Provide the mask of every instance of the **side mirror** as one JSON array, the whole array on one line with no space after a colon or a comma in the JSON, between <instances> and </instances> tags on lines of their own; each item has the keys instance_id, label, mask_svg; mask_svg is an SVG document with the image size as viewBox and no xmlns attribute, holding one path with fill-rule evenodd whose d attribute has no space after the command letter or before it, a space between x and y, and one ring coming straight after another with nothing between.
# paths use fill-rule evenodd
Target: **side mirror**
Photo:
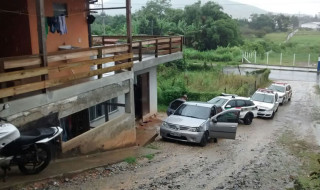
<instances>
[{"instance_id":1,"label":"side mirror","mask_svg":"<svg viewBox=\"0 0 320 190\"><path fill-rule=\"evenodd\" d=\"M228 105L224 108L231 108L231 105Z\"/></svg>"},{"instance_id":2,"label":"side mirror","mask_svg":"<svg viewBox=\"0 0 320 190\"><path fill-rule=\"evenodd\" d=\"M216 118L212 118L212 122L215 123L217 123L217 119Z\"/></svg>"}]
</instances>

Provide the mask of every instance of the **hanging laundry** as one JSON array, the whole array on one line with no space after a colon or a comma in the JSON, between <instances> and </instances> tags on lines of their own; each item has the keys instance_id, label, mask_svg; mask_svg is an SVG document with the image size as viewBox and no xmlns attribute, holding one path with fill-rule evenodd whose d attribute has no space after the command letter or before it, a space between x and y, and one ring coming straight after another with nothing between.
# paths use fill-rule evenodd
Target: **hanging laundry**
<instances>
[{"instance_id":1,"label":"hanging laundry","mask_svg":"<svg viewBox=\"0 0 320 190\"><path fill-rule=\"evenodd\" d=\"M47 21L50 28L50 31L51 33L60 32L60 28L59 19L58 17L47 17Z\"/></svg>"},{"instance_id":2,"label":"hanging laundry","mask_svg":"<svg viewBox=\"0 0 320 190\"><path fill-rule=\"evenodd\" d=\"M67 28L65 18L65 16L59 16L58 18L59 22L59 26L60 32L61 35L66 34L67 34Z\"/></svg>"}]
</instances>

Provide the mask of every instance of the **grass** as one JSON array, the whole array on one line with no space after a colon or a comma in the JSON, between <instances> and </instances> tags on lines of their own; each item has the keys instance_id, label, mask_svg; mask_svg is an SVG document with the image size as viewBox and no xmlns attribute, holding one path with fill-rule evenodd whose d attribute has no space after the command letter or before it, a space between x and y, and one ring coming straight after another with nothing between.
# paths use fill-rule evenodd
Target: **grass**
<instances>
[{"instance_id":1,"label":"grass","mask_svg":"<svg viewBox=\"0 0 320 190\"><path fill-rule=\"evenodd\" d=\"M266 34L263 38L263 39L272 41L277 44L279 44L285 42L286 38L287 38L288 34L287 32L280 32L278 33L272 33Z\"/></svg>"},{"instance_id":2,"label":"grass","mask_svg":"<svg viewBox=\"0 0 320 190\"><path fill-rule=\"evenodd\" d=\"M135 164L137 161L136 157L128 157L123 160L129 164Z\"/></svg>"},{"instance_id":3,"label":"grass","mask_svg":"<svg viewBox=\"0 0 320 190\"><path fill-rule=\"evenodd\" d=\"M155 155L153 154L148 154L143 157L147 158L148 160L152 160L153 159Z\"/></svg>"},{"instance_id":4,"label":"grass","mask_svg":"<svg viewBox=\"0 0 320 190\"><path fill-rule=\"evenodd\" d=\"M320 31L313 31L301 30L295 34L287 43L284 43L287 37L287 33L273 33L267 34L263 39L267 42L276 44L269 53L268 62L269 65L274 65L293 66L314 67L318 60L319 51L320 47ZM266 52L262 55L257 55L257 64L267 64L267 56ZM249 61L254 62L254 57L251 57ZM280 54L282 53L282 60L280 64L281 57ZM309 53L310 55L310 62L308 65L309 59ZM256 41L260 40L257 37ZM295 58L293 57L295 53Z\"/></svg>"},{"instance_id":5,"label":"grass","mask_svg":"<svg viewBox=\"0 0 320 190\"><path fill-rule=\"evenodd\" d=\"M286 147L287 147L291 154L300 159L302 164L300 173L298 175L295 182L295 188L298 189L319 189L320 187L320 180L318 179L315 180L309 175L313 172L320 172L320 165L318 161L320 158L320 154L316 153L318 151L316 146L311 144L310 144L303 140L299 140L295 134L291 131L288 130L279 138L278 143L280 143Z\"/></svg>"},{"instance_id":6,"label":"grass","mask_svg":"<svg viewBox=\"0 0 320 190\"><path fill-rule=\"evenodd\" d=\"M148 148L158 150L160 148L155 145L151 143L152 144L149 144L145 147Z\"/></svg>"},{"instance_id":7,"label":"grass","mask_svg":"<svg viewBox=\"0 0 320 190\"><path fill-rule=\"evenodd\" d=\"M167 110L168 105L158 105L158 112L166 112Z\"/></svg>"}]
</instances>

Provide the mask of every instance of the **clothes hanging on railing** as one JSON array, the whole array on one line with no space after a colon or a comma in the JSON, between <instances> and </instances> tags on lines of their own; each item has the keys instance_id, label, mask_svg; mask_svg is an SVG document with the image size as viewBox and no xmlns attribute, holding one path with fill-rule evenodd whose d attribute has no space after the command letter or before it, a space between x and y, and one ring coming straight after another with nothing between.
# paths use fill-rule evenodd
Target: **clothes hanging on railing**
<instances>
[{"instance_id":1,"label":"clothes hanging on railing","mask_svg":"<svg viewBox=\"0 0 320 190\"><path fill-rule=\"evenodd\" d=\"M53 33L57 32L61 34L61 35L66 34L67 34L67 28L65 18L65 16L57 16L53 17L47 17L48 26L50 27L50 32Z\"/></svg>"},{"instance_id":2,"label":"clothes hanging on railing","mask_svg":"<svg viewBox=\"0 0 320 190\"><path fill-rule=\"evenodd\" d=\"M65 16L59 16L58 19L59 17L60 33L61 35L66 34L67 34L67 28L65 18Z\"/></svg>"}]
</instances>

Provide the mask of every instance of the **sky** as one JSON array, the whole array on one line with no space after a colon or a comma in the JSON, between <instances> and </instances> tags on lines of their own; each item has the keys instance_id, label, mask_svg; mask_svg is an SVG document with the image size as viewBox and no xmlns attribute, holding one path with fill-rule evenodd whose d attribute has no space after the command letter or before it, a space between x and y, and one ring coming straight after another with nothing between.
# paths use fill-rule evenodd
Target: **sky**
<instances>
[{"instance_id":1,"label":"sky","mask_svg":"<svg viewBox=\"0 0 320 190\"><path fill-rule=\"evenodd\" d=\"M279 13L300 14L306 14L314 16L315 15L320 13L320 0L230 0L235 2L234 6L238 3L252 5L265 10L269 12ZM110 6L124 6L125 4L125 0L118 1L112 0L104 0L104 4L108 4L108 2ZM137 7L142 7L140 6L144 5L147 0L131 0L133 9L137 9ZM182 0L171 0L171 4L175 7L183 8L185 5L180 3L184 1ZM192 0L188 0L184 2L188 2L189 5ZM192 1L197 3L197 0ZM206 0L202 0L203 3ZM220 0L220 2L223 2L223 0ZM113 3L116 2L118 3Z\"/></svg>"},{"instance_id":2,"label":"sky","mask_svg":"<svg viewBox=\"0 0 320 190\"><path fill-rule=\"evenodd\" d=\"M245 4L249 4L258 7L267 11L279 13L300 14L305 14L314 15L319 13L320 11L320 0L234 0L232 1L239 2Z\"/></svg>"}]
</instances>

